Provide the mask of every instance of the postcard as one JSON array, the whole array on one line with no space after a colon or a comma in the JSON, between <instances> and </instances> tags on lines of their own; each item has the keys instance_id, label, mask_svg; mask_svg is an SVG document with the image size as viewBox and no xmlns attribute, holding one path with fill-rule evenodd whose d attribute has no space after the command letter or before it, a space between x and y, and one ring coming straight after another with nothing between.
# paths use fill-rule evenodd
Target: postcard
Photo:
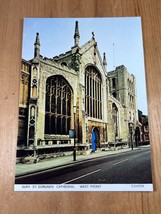
<instances>
[{"instance_id":1,"label":"postcard","mask_svg":"<svg viewBox=\"0 0 161 214\"><path fill-rule=\"evenodd\" d=\"M151 169L149 127L146 92L141 17L121 17L119 18L25 18L24 22L21 67L18 128L15 183L14 191L153 191L153 186Z\"/></svg>"}]
</instances>

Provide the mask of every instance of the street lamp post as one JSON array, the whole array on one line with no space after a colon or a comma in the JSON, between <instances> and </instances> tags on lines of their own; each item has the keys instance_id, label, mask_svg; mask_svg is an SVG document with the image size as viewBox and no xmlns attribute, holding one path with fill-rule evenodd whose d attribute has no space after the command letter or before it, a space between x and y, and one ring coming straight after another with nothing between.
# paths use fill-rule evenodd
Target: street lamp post
<instances>
[{"instance_id":1,"label":"street lamp post","mask_svg":"<svg viewBox=\"0 0 161 214\"><path fill-rule=\"evenodd\" d=\"M133 141L132 137L133 131L133 122L129 122L129 126L130 138L131 148L133 151Z\"/></svg>"},{"instance_id":2,"label":"street lamp post","mask_svg":"<svg viewBox=\"0 0 161 214\"><path fill-rule=\"evenodd\" d=\"M73 106L74 120L74 142L73 155L73 161L76 161L76 141L75 143L76 133L75 120L76 110L76 106Z\"/></svg>"}]
</instances>

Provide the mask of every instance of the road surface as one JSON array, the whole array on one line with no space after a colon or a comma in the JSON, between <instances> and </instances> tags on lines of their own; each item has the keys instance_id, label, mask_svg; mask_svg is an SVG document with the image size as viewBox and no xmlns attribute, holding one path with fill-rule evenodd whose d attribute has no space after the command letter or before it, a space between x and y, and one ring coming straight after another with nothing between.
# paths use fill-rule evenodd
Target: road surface
<instances>
[{"instance_id":1,"label":"road surface","mask_svg":"<svg viewBox=\"0 0 161 214\"><path fill-rule=\"evenodd\" d=\"M62 166L55 169L51 169L43 172L37 173L32 174L27 176L17 178L15 183L18 184L123 184L140 183L138 184L144 183L144 184L148 183L152 183L151 169L150 154L150 147L144 148L123 153L113 155L109 155L102 157L94 159L87 160L80 163L74 163L64 167Z\"/></svg>"}]
</instances>

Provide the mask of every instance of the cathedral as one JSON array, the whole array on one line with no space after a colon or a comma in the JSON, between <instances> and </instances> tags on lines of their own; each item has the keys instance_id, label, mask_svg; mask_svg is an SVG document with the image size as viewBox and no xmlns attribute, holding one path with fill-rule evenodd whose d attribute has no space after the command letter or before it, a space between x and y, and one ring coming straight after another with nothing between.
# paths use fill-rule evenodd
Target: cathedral
<instances>
[{"instance_id":1,"label":"cathedral","mask_svg":"<svg viewBox=\"0 0 161 214\"><path fill-rule=\"evenodd\" d=\"M73 47L67 52L51 58L47 58L41 55L39 33L37 33L34 45L34 58L28 61L22 58L20 86L19 115L18 141L17 144L17 157L24 157L28 155L32 155L35 150L38 155L72 152L74 144L78 153L80 151L88 153L108 147L111 143L120 142L128 144L129 140L129 133L130 123L135 128L138 123L138 115L136 89L136 83L135 76L129 73L127 69L124 65L117 66L113 71L108 71L107 68L106 54L100 55L99 48L93 32L91 39L84 44L80 46L80 38L78 20L75 24L74 41ZM69 134L71 130L74 130L74 140Z\"/></svg>"}]
</instances>

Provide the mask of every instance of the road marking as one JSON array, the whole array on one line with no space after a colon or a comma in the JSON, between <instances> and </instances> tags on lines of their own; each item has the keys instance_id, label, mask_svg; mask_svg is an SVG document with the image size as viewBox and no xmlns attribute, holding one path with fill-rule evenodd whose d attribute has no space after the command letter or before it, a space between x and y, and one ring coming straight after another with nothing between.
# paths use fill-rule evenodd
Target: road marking
<instances>
[{"instance_id":1,"label":"road marking","mask_svg":"<svg viewBox=\"0 0 161 214\"><path fill-rule=\"evenodd\" d=\"M127 161L129 159L124 159L126 160L123 160L113 164L114 165L120 164L121 163Z\"/></svg>"},{"instance_id":2,"label":"road marking","mask_svg":"<svg viewBox=\"0 0 161 214\"><path fill-rule=\"evenodd\" d=\"M73 179L65 182L62 184L67 184L68 183L79 179L87 176L95 173L101 171L101 169L99 169L97 170L86 174Z\"/></svg>"},{"instance_id":3,"label":"road marking","mask_svg":"<svg viewBox=\"0 0 161 214\"><path fill-rule=\"evenodd\" d=\"M135 158L139 156L143 155L147 153L150 153L150 151L146 151L148 152L145 152L135 156L133 157Z\"/></svg>"}]
</instances>

